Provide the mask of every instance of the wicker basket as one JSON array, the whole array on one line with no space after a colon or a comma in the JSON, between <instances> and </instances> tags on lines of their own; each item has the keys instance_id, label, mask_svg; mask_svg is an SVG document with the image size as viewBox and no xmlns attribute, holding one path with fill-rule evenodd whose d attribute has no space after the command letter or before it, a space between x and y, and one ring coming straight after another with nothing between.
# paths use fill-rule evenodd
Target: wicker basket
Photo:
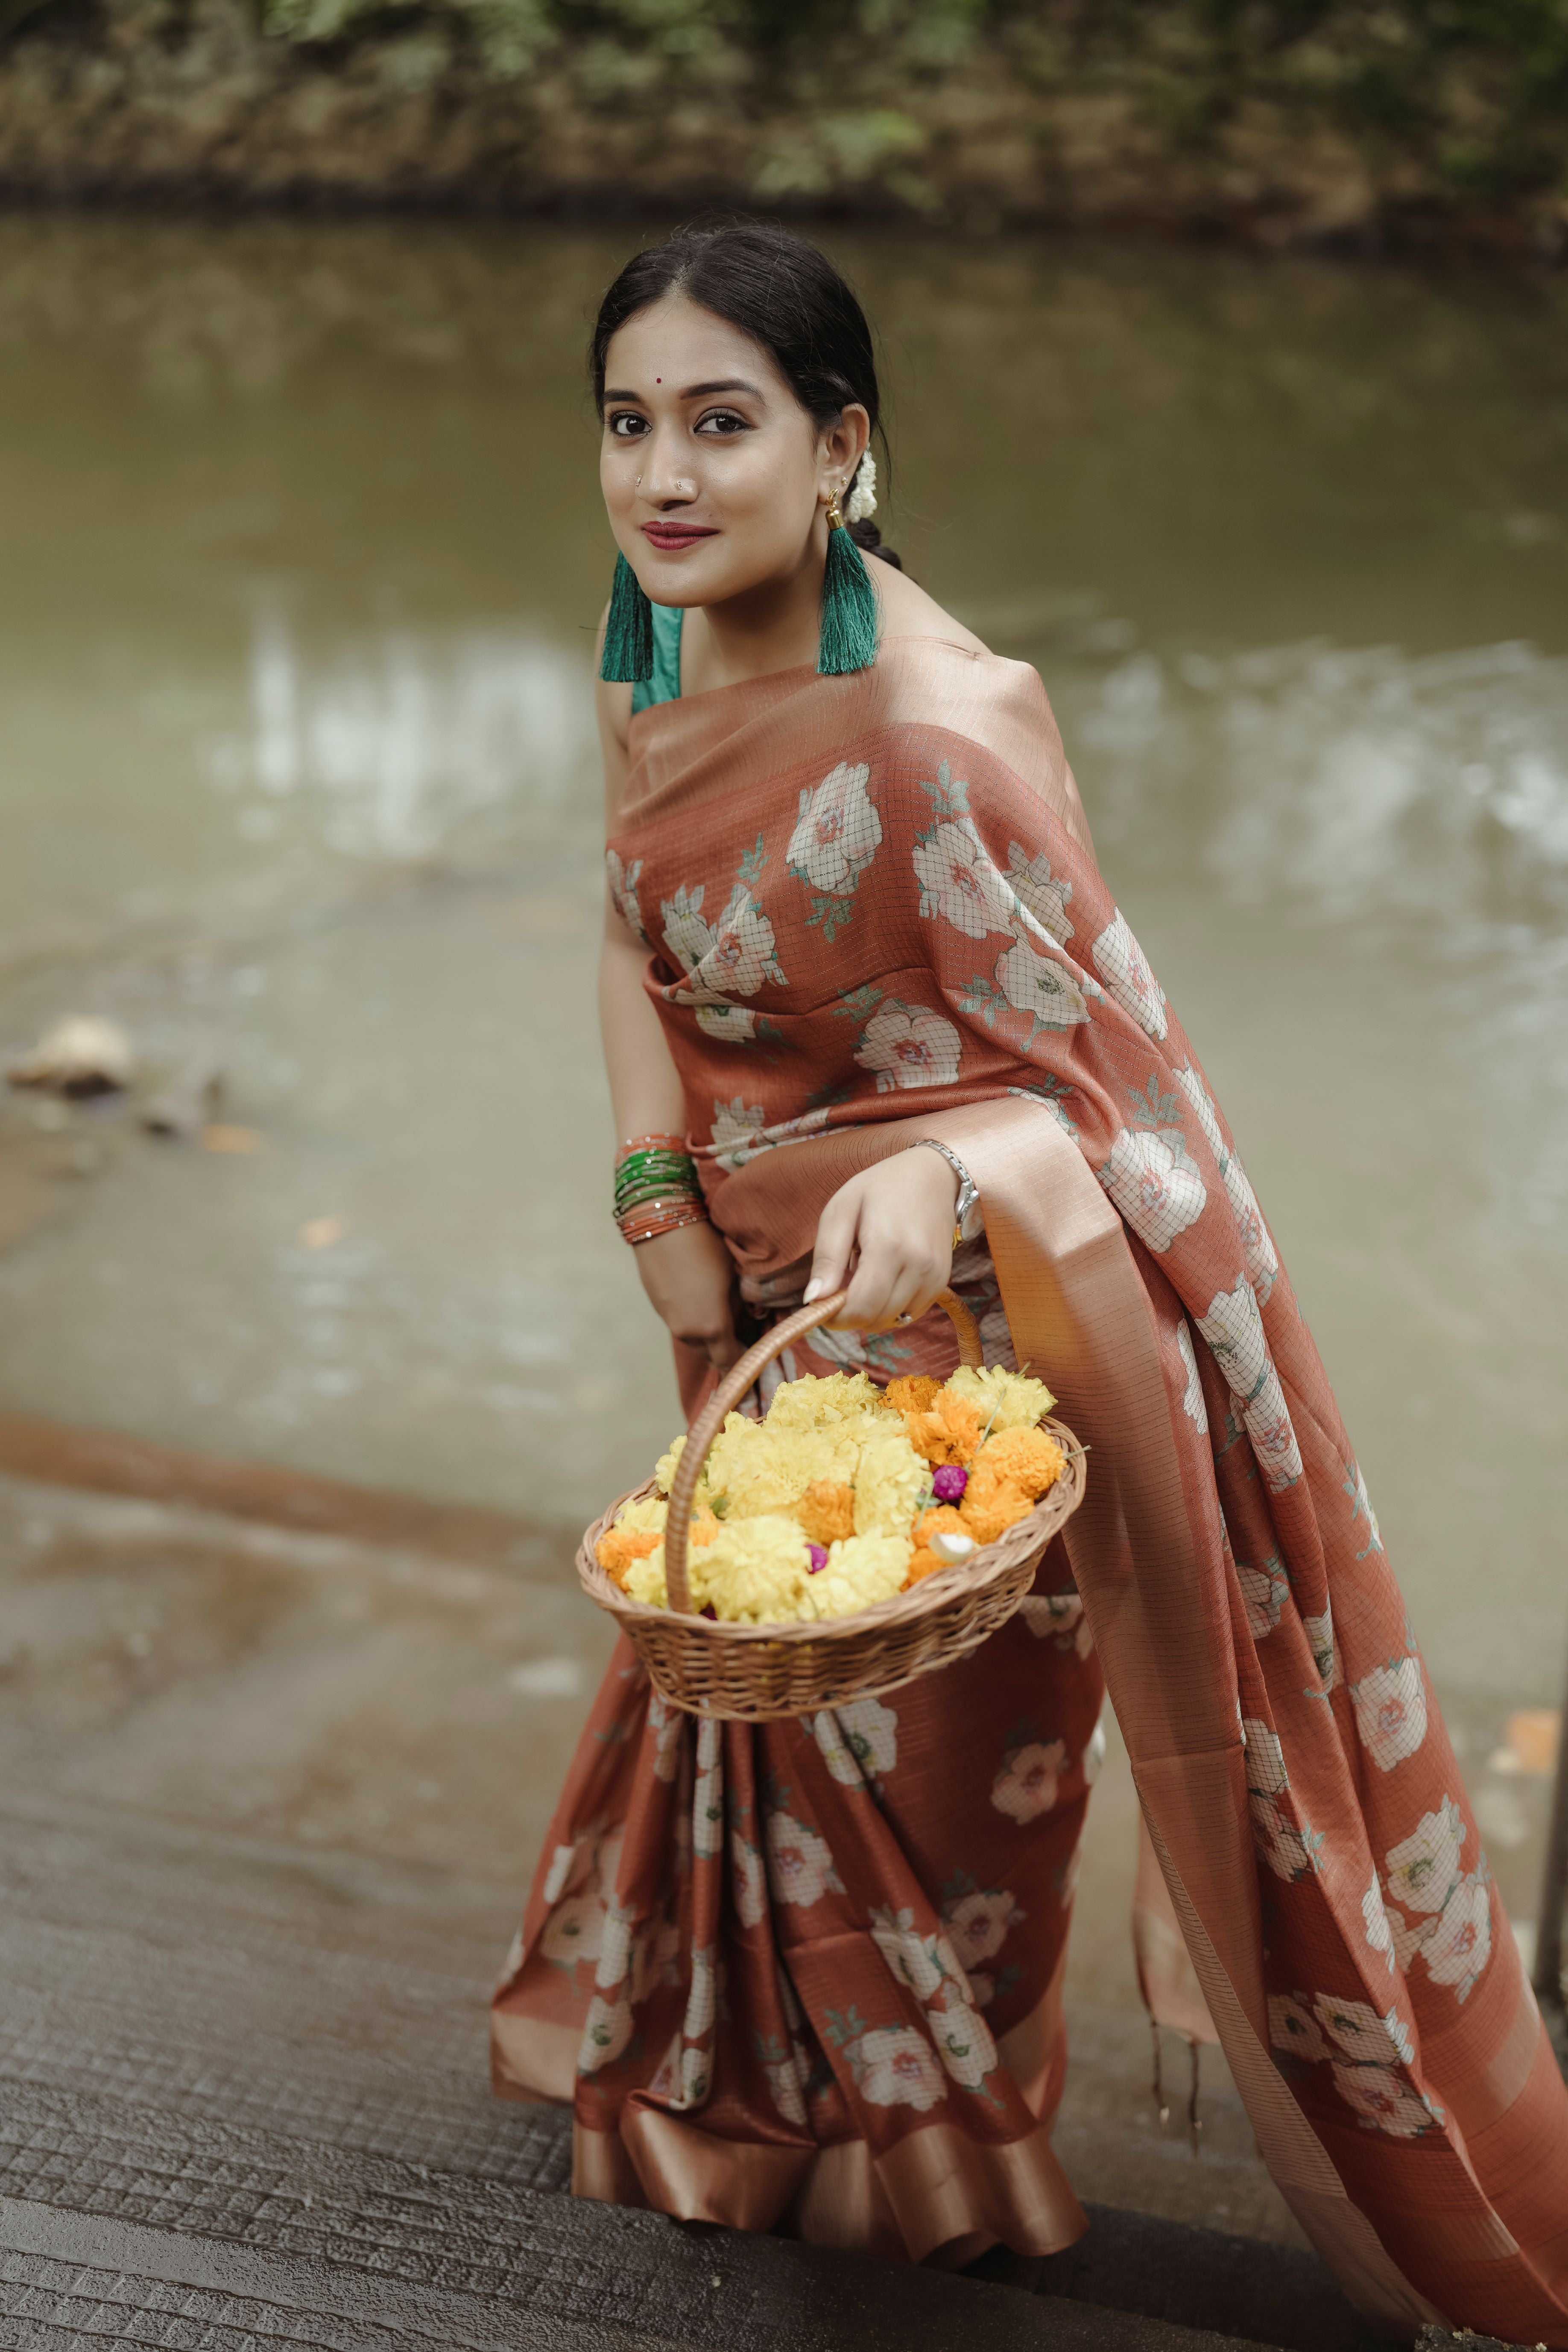
<instances>
[{"instance_id":1,"label":"wicker basket","mask_svg":"<svg viewBox=\"0 0 1568 2352\"><path fill-rule=\"evenodd\" d=\"M584 1589L624 1630L664 1698L700 1716L754 1721L790 1717L895 1688L970 1653L1011 1617L1030 1588L1041 1553L1084 1497L1086 1456L1071 1432L1054 1419L1044 1423L1068 1454L1062 1476L1028 1516L963 1561L935 1571L907 1591L853 1615L809 1622L752 1627L691 1614L685 1555L694 1490L714 1437L763 1369L796 1339L834 1318L845 1301L842 1291L782 1320L731 1370L693 1426L672 1485L665 1540L668 1610L635 1601L596 1561L596 1543L626 1504L654 1492L652 1480L621 1498L587 1529L576 1560ZM984 1360L977 1326L968 1310L949 1290L940 1299L956 1328L962 1362L978 1368Z\"/></svg>"}]
</instances>

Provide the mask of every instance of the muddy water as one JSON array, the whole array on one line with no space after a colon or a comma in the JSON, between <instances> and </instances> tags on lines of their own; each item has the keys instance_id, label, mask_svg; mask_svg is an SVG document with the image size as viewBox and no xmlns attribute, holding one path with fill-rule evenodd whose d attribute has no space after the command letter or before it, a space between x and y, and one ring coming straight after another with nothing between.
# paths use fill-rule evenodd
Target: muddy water
<instances>
[{"instance_id":1,"label":"muddy water","mask_svg":"<svg viewBox=\"0 0 1568 2352\"><path fill-rule=\"evenodd\" d=\"M577 362L587 310L615 241L542 228L0 221L0 1043L16 1047L61 1011L107 1011L128 1024L152 1069L214 1053L224 1067L226 1151L142 1137L124 1111L7 1104L0 1117L0 1405L570 1517L638 1474L675 1414L663 1350L604 1208L608 1129L591 1005L600 831L587 699L587 637L610 568ZM1486 1729L1508 1705L1554 1699L1565 1628L1568 1059L1562 1013L1568 887L1568 380L1563 288L1198 257L864 240L847 250L881 319L899 407L897 536L917 572L1003 650L1038 662L1058 705L1110 875L1215 1077L1337 1384L1434 1670ZM1495 1837L1526 1836L1515 1790L1498 1781Z\"/></svg>"}]
</instances>

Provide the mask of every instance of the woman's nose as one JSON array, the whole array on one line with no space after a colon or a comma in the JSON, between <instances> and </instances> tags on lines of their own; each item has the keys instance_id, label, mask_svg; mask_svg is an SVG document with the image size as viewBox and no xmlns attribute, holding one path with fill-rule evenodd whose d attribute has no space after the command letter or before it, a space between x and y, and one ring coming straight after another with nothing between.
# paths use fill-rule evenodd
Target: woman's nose
<instances>
[{"instance_id":1,"label":"woman's nose","mask_svg":"<svg viewBox=\"0 0 1568 2352\"><path fill-rule=\"evenodd\" d=\"M681 469L673 451L666 452L662 436L656 435L645 450L646 462L637 478L637 487L642 495L654 504L688 501L697 497L698 488L696 480Z\"/></svg>"}]
</instances>

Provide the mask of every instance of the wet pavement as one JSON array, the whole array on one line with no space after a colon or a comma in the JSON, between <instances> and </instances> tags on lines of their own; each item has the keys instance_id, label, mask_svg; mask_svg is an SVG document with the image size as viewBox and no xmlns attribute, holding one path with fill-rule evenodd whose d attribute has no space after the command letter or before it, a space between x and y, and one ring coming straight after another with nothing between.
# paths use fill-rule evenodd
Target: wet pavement
<instances>
[{"instance_id":1,"label":"wet pavement","mask_svg":"<svg viewBox=\"0 0 1568 2352\"><path fill-rule=\"evenodd\" d=\"M95 1960L114 1997L62 2079L89 2090L139 2042L137 1973L109 1959L116 1920L173 1906L200 1924L219 1875L256 1876L282 1910L243 1933L249 1982L243 2047L235 2043L230 1992L193 1968L181 1993L183 2057L170 2082L210 2083L211 2113L242 2118L267 2092L243 2088L267 2032L296 2033L308 2011L318 2102L341 2040L372 2073L416 2066L421 2085L405 2107L434 2161L445 2115L484 2116L487 2141L503 2146L511 2126L487 2100L485 2001L512 1933L590 1690L610 1652L608 1623L582 1601L564 1528L440 1523L410 1512L411 1542L395 1543L395 1497L366 1497L374 1539L353 1532L353 1492L297 1481L298 1515L337 1522L333 1533L287 1528L275 1493L263 1517L149 1496L163 1457L142 1448L121 1465L144 1486L138 1496L0 1475L0 1779L16 1819L31 1808L100 1857L69 1869L74 1931L107 1937ZM1163 2130L1151 2095L1151 2034L1137 1993L1129 1935L1136 1808L1123 1749L1108 1717L1110 1750L1093 1798L1068 1955L1071 2060L1056 2145L1081 2198L1299 2246L1304 2242L1264 2171L1219 2052L1203 2053L1202 2156L1194 2160L1181 2120L1187 2053L1173 2036L1164 2049L1175 2115ZM1495 1860L1507 1901L1526 1920L1544 1824L1546 1780L1488 1770L1503 1727L1479 1717L1469 1728L1479 1801L1492 1810ZM371 1900L391 1905L376 1934L380 1967L436 1971L416 2000L419 2048L407 2044L407 2002L334 1961L329 1984L300 1990L326 1916ZM169 1849L148 1884L124 1855L145 1838ZM203 1952L224 1948L228 1936L217 1915L196 1930ZM21 1449L15 1426L0 1423L0 1459ZM8 2031L27 2039L13 1977ZM1497 1844L1506 1808L1521 1843Z\"/></svg>"},{"instance_id":2,"label":"wet pavement","mask_svg":"<svg viewBox=\"0 0 1568 2352\"><path fill-rule=\"evenodd\" d=\"M1044 2264L994 2254L966 2280L926 2280L911 2303L909 2274L572 2201L567 2116L491 2099L486 2072L487 2000L606 1634L579 1598L560 1529L431 1523L415 1506L410 1530L454 1538L445 1551L391 1541L390 1497L365 1497L376 1540L351 1531L353 1494L300 1482L292 1513L334 1533L150 1496L161 1458L121 1455L145 1491L134 1496L0 1475L0 1816L5 1897L0 1925L0 2343L157 2342L172 2310L224 2350L281 2298L300 2345L678 2343L717 2347L988 2343L1184 2352L1238 2337L1318 2352L1350 2352L1362 2334L1268 2184L1217 2054L1208 2053L1201 2159L1155 2121L1127 1940L1132 1798L1120 1755L1103 1774L1074 1928L1072 2065L1057 2144L1094 2222L1082 2247Z\"/></svg>"}]
</instances>

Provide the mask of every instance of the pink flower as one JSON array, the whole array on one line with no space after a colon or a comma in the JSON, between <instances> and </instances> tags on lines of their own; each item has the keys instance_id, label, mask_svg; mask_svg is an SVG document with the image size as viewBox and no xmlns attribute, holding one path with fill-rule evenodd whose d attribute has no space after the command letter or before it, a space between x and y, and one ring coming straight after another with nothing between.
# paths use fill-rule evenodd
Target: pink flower
<instances>
[{"instance_id":1,"label":"pink flower","mask_svg":"<svg viewBox=\"0 0 1568 2352\"><path fill-rule=\"evenodd\" d=\"M975 2008L950 1998L944 2010L930 2013L930 2021L942 2064L951 2077L965 2088L977 2091L996 2064L996 2048L989 2029Z\"/></svg>"},{"instance_id":2,"label":"pink flower","mask_svg":"<svg viewBox=\"0 0 1568 2352\"><path fill-rule=\"evenodd\" d=\"M1119 1132L1097 1175L1122 1218L1152 1251L1162 1253L1203 1214L1207 1196L1201 1174L1176 1136L1168 1137L1149 1129L1136 1129Z\"/></svg>"},{"instance_id":3,"label":"pink flower","mask_svg":"<svg viewBox=\"0 0 1568 2352\"><path fill-rule=\"evenodd\" d=\"M623 1996L612 2002L601 1993L595 1993L589 2006L577 2063L580 2074L592 2074L618 2057L630 2040L634 2027L630 2000Z\"/></svg>"},{"instance_id":4,"label":"pink flower","mask_svg":"<svg viewBox=\"0 0 1568 2352\"><path fill-rule=\"evenodd\" d=\"M1436 1982L1456 1985L1458 2000L1464 2000L1489 1961L1491 1946L1490 1895L1488 1882L1479 1874L1461 1879L1449 1895L1435 1928L1422 1949L1428 1974Z\"/></svg>"},{"instance_id":5,"label":"pink flower","mask_svg":"<svg viewBox=\"0 0 1568 2352\"><path fill-rule=\"evenodd\" d=\"M1437 2118L1423 2100L1391 2068L1376 2064L1349 2064L1335 2060L1332 2072L1339 2092L1367 2126L1401 2137L1414 2137L1430 2128Z\"/></svg>"},{"instance_id":6,"label":"pink flower","mask_svg":"<svg viewBox=\"0 0 1568 2352\"><path fill-rule=\"evenodd\" d=\"M878 1092L950 1085L957 1079L963 1044L957 1028L933 1011L889 999L868 1020L854 1058L863 1066L876 1073Z\"/></svg>"},{"instance_id":7,"label":"pink flower","mask_svg":"<svg viewBox=\"0 0 1568 2352\"><path fill-rule=\"evenodd\" d=\"M859 2095L870 2104L882 2106L909 2105L922 2113L930 2110L947 2095L941 2065L927 2039L910 2026L876 2028L860 2036L851 2047L851 2062Z\"/></svg>"},{"instance_id":8,"label":"pink flower","mask_svg":"<svg viewBox=\"0 0 1568 2352\"><path fill-rule=\"evenodd\" d=\"M1303 2001L1294 1996L1270 1995L1268 2000L1270 2045L1275 2051L1292 2054L1307 2063L1318 2063L1329 2057L1329 2051L1317 2023Z\"/></svg>"},{"instance_id":9,"label":"pink flower","mask_svg":"<svg viewBox=\"0 0 1568 2352\"><path fill-rule=\"evenodd\" d=\"M1426 1738L1428 1720L1420 1661L1413 1656L1374 1669L1349 1689L1360 1739L1375 1764L1385 1773L1417 1752Z\"/></svg>"},{"instance_id":10,"label":"pink flower","mask_svg":"<svg viewBox=\"0 0 1568 2352\"><path fill-rule=\"evenodd\" d=\"M1066 1763L1066 1744L1058 1739L1047 1744L1033 1742L1009 1753L996 1776L991 1794L991 1802L996 1809L1022 1824L1056 1806L1059 1774Z\"/></svg>"},{"instance_id":11,"label":"pink flower","mask_svg":"<svg viewBox=\"0 0 1568 2352\"><path fill-rule=\"evenodd\" d=\"M598 1960L601 1952L605 1907L601 1898L591 1892L571 1895L557 1904L547 1919L539 1943L546 1958L570 1969L582 1959Z\"/></svg>"},{"instance_id":12,"label":"pink flower","mask_svg":"<svg viewBox=\"0 0 1568 2352\"><path fill-rule=\"evenodd\" d=\"M941 822L928 838L916 844L912 861L921 887L920 912L928 918L935 912L970 939L979 940L991 931L1011 932L1014 921L1015 893L997 870L971 823Z\"/></svg>"},{"instance_id":13,"label":"pink flower","mask_svg":"<svg viewBox=\"0 0 1568 2352\"><path fill-rule=\"evenodd\" d=\"M805 1907L815 1905L827 1891L844 1892L826 1842L816 1832L784 1811L770 1814L767 1826L769 1874L775 1899Z\"/></svg>"},{"instance_id":14,"label":"pink flower","mask_svg":"<svg viewBox=\"0 0 1568 2352\"><path fill-rule=\"evenodd\" d=\"M1124 918L1118 910L1110 926L1094 940L1091 950L1092 960L1110 994L1155 1041L1164 1039L1168 1025L1165 998Z\"/></svg>"},{"instance_id":15,"label":"pink flower","mask_svg":"<svg viewBox=\"0 0 1568 2352\"><path fill-rule=\"evenodd\" d=\"M1342 2053L1351 2057L1386 2065L1413 2059L1414 2053L1409 2033L1394 2009L1382 2016L1365 2002L1319 1994L1314 2002L1315 2014Z\"/></svg>"},{"instance_id":16,"label":"pink flower","mask_svg":"<svg viewBox=\"0 0 1568 2352\"><path fill-rule=\"evenodd\" d=\"M840 763L813 790L801 790L798 820L784 855L790 870L816 889L833 896L853 892L860 874L871 864L882 839L881 820L866 790L870 772L868 763Z\"/></svg>"},{"instance_id":17,"label":"pink flower","mask_svg":"<svg viewBox=\"0 0 1568 2352\"><path fill-rule=\"evenodd\" d=\"M977 1964L996 1955L1012 1927L1026 1918L1011 1893L1005 1890L975 1891L943 1909L943 1916L962 1966L968 1975Z\"/></svg>"},{"instance_id":18,"label":"pink flower","mask_svg":"<svg viewBox=\"0 0 1568 2352\"><path fill-rule=\"evenodd\" d=\"M1422 1813L1411 1833L1382 1856L1387 1866L1387 1892L1407 1910L1441 1911L1460 1872L1460 1846L1465 1843L1465 1820L1452 1797L1445 1797L1436 1813Z\"/></svg>"},{"instance_id":19,"label":"pink flower","mask_svg":"<svg viewBox=\"0 0 1568 2352\"><path fill-rule=\"evenodd\" d=\"M742 1837L739 1831L733 1831L730 1839L736 1906L742 1927L754 1927L762 1922L766 1911L766 1883L762 1854Z\"/></svg>"}]
</instances>

